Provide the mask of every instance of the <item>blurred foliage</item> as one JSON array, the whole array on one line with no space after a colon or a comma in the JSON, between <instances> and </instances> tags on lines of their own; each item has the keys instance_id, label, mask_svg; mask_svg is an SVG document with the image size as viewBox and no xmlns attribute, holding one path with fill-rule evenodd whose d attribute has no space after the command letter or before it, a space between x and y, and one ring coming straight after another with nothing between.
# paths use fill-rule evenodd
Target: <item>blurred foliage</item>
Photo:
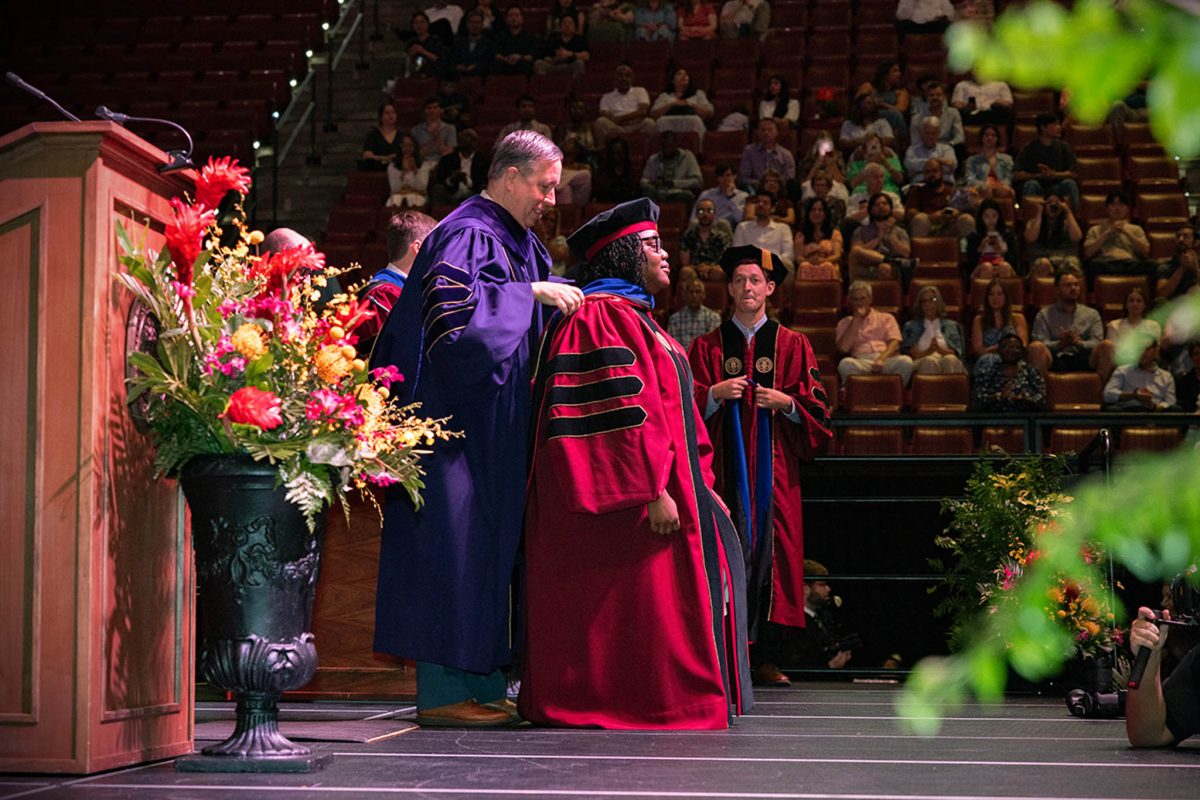
<instances>
[{"instance_id":1,"label":"blurred foliage","mask_svg":"<svg viewBox=\"0 0 1200 800\"><path fill-rule=\"evenodd\" d=\"M1099 564L1086 561L1087 543L1095 541L1143 582L1173 577L1200 558L1200 477L1200 456L1189 446L1167 454L1132 459L1111 484L1100 475L1081 484L1073 503L1060 509L1057 528L1039 537L1040 557L1028 565L1015 588L1016 601L998 605L992 613L979 614L962 650L951 657L922 660L914 671L898 704L909 728L924 734L936 734L943 717L961 705L970 693L986 702L995 702L1003 695L1008 665L1031 682L1044 679L1056 673L1076 646L1069 632L1045 614L1047 597L1059 586L1062 574L1071 576L1085 591L1098 592L1105 581Z\"/></svg>"},{"instance_id":2,"label":"blurred foliage","mask_svg":"<svg viewBox=\"0 0 1200 800\"><path fill-rule=\"evenodd\" d=\"M1200 155L1200 21L1193 3L1178 0L1178 5L1158 0L1078 0L1070 10L1047 0L1035 0L1027 5L1009 8L997 18L991 32L978 22L962 22L952 25L947 34L951 69L957 72L973 71L984 80L1003 80L1020 89L1052 88L1069 90L1071 113L1085 123L1096 124L1103 121L1115 103L1130 94L1142 80L1148 80L1147 102L1152 132L1171 153L1185 159ZM1178 6L1192 7L1192 13Z\"/></svg>"}]
</instances>

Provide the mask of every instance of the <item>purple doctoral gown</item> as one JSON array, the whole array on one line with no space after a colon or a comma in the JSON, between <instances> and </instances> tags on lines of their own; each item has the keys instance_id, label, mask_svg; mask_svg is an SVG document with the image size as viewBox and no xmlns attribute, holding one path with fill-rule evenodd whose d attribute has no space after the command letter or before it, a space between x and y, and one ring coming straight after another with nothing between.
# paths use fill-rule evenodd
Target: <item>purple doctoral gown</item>
<instances>
[{"instance_id":1,"label":"purple doctoral gown","mask_svg":"<svg viewBox=\"0 0 1200 800\"><path fill-rule=\"evenodd\" d=\"M426 471L423 507L416 510L404 491L393 487L386 500L378 581L375 650L478 673L489 673L510 662L510 583L522 528L528 427L531 416L531 360L542 325L542 309L534 300L529 283L547 278L551 258L541 243L498 204L478 196L466 200L426 237L399 300L381 331L370 360L372 367L396 365L405 381L392 387L397 403L420 402L420 416L450 417L449 428L464 432L466 437L436 444L422 462Z\"/></svg>"}]
</instances>

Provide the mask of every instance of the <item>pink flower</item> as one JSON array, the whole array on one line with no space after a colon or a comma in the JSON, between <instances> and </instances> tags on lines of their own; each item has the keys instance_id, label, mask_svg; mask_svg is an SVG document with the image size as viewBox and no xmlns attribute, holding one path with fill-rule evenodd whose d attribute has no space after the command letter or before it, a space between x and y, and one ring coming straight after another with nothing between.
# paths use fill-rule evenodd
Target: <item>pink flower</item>
<instances>
[{"instance_id":1,"label":"pink flower","mask_svg":"<svg viewBox=\"0 0 1200 800\"><path fill-rule=\"evenodd\" d=\"M208 162L201 170L196 185L196 204L209 209L216 209L227 192L233 190L245 196L251 186L250 171L239 165L237 161L227 156L219 160L210 156Z\"/></svg>"},{"instance_id":2,"label":"pink flower","mask_svg":"<svg viewBox=\"0 0 1200 800\"><path fill-rule=\"evenodd\" d=\"M244 387L234 392L222 417L227 418L233 423L252 425L264 430L270 430L283 424L281 412L281 400L273 392L260 390L255 387Z\"/></svg>"},{"instance_id":3,"label":"pink flower","mask_svg":"<svg viewBox=\"0 0 1200 800\"><path fill-rule=\"evenodd\" d=\"M395 366L390 365L374 369L370 373L371 378L388 388L395 382L404 382L404 377Z\"/></svg>"}]
</instances>

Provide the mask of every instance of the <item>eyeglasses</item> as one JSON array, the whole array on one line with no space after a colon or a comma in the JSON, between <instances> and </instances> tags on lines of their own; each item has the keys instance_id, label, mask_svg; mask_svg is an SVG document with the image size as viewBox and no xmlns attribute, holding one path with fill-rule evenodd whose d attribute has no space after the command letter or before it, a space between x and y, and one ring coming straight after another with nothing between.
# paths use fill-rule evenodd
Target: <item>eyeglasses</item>
<instances>
[{"instance_id":1,"label":"eyeglasses","mask_svg":"<svg viewBox=\"0 0 1200 800\"><path fill-rule=\"evenodd\" d=\"M639 237L641 242L655 252L661 252L661 236L656 234L652 235Z\"/></svg>"}]
</instances>

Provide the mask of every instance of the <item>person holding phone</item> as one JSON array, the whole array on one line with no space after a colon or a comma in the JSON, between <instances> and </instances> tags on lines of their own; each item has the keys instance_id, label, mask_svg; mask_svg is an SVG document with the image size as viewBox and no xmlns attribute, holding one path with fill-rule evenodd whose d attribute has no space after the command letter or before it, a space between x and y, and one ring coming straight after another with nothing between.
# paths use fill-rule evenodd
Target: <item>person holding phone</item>
<instances>
[{"instance_id":1,"label":"person holding phone","mask_svg":"<svg viewBox=\"0 0 1200 800\"><path fill-rule=\"evenodd\" d=\"M989 199L983 201L978 208L976 229L968 236L966 265L972 268L971 279L989 280L993 278L1014 276L1015 272L1010 260L1010 254L1016 254L1016 241L1008 227L998 203L994 200Z\"/></svg>"},{"instance_id":2,"label":"person holding phone","mask_svg":"<svg viewBox=\"0 0 1200 800\"><path fill-rule=\"evenodd\" d=\"M924 165L924 182L911 187L908 194L908 208L906 212L911 236L952 236L958 239L966 238L975 228L975 220L971 215L960 210L953 205L958 201L954 184L944 179L943 163L936 158L929 158Z\"/></svg>"}]
</instances>

